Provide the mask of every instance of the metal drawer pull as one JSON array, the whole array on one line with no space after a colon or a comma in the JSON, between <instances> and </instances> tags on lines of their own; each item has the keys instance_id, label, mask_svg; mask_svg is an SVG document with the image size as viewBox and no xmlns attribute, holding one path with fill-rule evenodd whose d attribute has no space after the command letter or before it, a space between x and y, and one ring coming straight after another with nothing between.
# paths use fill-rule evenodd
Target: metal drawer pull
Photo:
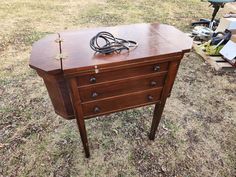
<instances>
[{"instance_id":1,"label":"metal drawer pull","mask_svg":"<svg viewBox=\"0 0 236 177\"><path fill-rule=\"evenodd\" d=\"M96 83L96 78L95 77L91 77L90 79L90 83Z\"/></svg>"},{"instance_id":2,"label":"metal drawer pull","mask_svg":"<svg viewBox=\"0 0 236 177\"><path fill-rule=\"evenodd\" d=\"M153 101L154 98L152 97L154 96L148 95L148 99L149 101Z\"/></svg>"},{"instance_id":3,"label":"metal drawer pull","mask_svg":"<svg viewBox=\"0 0 236 177\"><path fill-rule=\"evenodd\" d=\"M95 107L94 109L94 113L100 113L100 111L101 111L99 107Z\"/></svg>"},{"instance_id":4,"label":"metal drawer pull","mask_svg":"<svg viewBox=\"0 0 236 177\"><path fill-rule=\"evenodd\" d=\"M155 81L151 81L150 85L152 86L156 86L157 84L157 82Z\"/></svg>"},{"instance_id":5,"label":"metal drawer pull","mask_svg":"<svg viewBox=\"0 0 236 177\"><path fill-rule=\"evenodd\" d=\"M155 65L157 66L154 66L153 70L155 71L159 71L160 70L160 66L159 65Z\"/></svg>"},{"instance_id":6,"label":"metal drawer pull","mask_svg":"<svg viewBox=\"0 0 236 177\"><path fill-rule=\"evenodd\" d=\"M97 94L99 93L93 92L91 96L93 97L91 98L95 98L99 95Z\"/></svg>"}]
</instances>

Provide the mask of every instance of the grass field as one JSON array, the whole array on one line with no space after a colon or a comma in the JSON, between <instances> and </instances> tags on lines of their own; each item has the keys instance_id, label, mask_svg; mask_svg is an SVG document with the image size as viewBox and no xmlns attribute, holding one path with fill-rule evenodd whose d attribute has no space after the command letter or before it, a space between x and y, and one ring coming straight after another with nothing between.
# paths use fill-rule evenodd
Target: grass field
<instances>
[{"instance_id":1,"label":"grass field","mask_svg":"<svg viewBox=\"0 0 236 177\"><path fill-rule=\"evenodd\" d=\"M184 57L171 96L167 102L156 140L151 142L147 137L152 119L153 106L134 109L89 120L86 123L91 152L91 159L85 158L75 121L66 121L55 114L42 79L28 66L30 52L32 43L47 34L53 33L67 29L76 29L88 27L105 26L146 22L158 22L174 25L184 31L189 31L189 23L201 17L210 17L211 11L207 3L199 0L111 0L79 0L0 0L0 173L0 177L13 176L38 176L44 176L66 177L71 176L88 177L92 176L111 177L134 177L138 176L145 177L204 177L236 177L236 73L216 73L193 52Z\"/></svg>"}]
</instances>

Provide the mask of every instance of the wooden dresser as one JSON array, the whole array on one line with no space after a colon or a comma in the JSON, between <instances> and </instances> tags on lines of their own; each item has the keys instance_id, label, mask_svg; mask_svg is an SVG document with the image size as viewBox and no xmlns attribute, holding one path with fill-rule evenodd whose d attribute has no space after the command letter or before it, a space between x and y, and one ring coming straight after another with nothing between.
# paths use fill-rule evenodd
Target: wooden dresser
<instances>
[{"instance_id":1,"label":"wooden dresser","mask_svg":"<svg viewBox=\"0 0 236 177\"><path fill-rule=\"evenodd\" d=\"M189 52L192 46L192 39L188 37L182 32L171 26L160 24L135 24L119 26L88 29L84 29L77 31L60 32L61 44L59 49L58 34L49 35L35 43L33 47L30 59L30 67L34 68L43 79L46 86L56 113L67 119L71 119L76 118L85 152L87 158L90 156L85 124L85 119L124 110L147 105L155 104L154 114L149 139L154 140L155 135L164 107L167 98L170 94L178 69L180 62L183 57L184 53ZM120 38L133 40L138 42L138 47L130 52L123 52L120 54L111 54L107 55L97 54L90 48L89 43L90 39L101 31L107 31Z\"/></svg>"}]
</instances>

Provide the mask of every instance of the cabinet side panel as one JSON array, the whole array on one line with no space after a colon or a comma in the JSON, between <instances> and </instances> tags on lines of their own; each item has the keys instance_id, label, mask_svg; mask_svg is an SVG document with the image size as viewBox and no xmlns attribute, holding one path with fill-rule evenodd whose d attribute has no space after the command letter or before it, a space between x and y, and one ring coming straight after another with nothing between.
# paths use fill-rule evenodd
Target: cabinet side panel
<instances>
[{"instance_id":1,"label":"cabinet side panel","mask_svg":"<svg viewBox=\"0 0 236 177\"><path fill-rule=\"evenodd\" d=\"M40 73L42 72L38 73L43 79L45 84L50 98L54 108L55 112L59 115L66 119L73 119L74 117L74 113L71 101L68 87L63 75L50 75L46 73Z\"/></svg>"}]
</instances>

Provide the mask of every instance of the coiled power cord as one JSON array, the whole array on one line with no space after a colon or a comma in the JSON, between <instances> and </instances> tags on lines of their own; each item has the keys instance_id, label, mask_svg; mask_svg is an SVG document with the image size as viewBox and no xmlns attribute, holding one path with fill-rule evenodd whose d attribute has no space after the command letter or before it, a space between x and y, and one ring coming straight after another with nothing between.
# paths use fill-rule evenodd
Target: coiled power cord
<instances>
[{"instance_id":1,"label":"coiled power cord","mask_svg":"<svg viewBox=\"0 0 236 177\"><path fill-rule=\"evenodd\" d=\"M127 40L119 38L114 37L111 33L105 31L101 31L103 32L100 32L90 40L90 47L96 52L103 54L108 54L115 53L119 54L122 50L126 50L129 51L132 49L136 48L138 45L138 43L134 41L130 40ZM103 39L102 40L105 41L105 45L100 46L101 42L100 40L100 45L99 43L99 39Z\"/></svg>"}]
</instances>

